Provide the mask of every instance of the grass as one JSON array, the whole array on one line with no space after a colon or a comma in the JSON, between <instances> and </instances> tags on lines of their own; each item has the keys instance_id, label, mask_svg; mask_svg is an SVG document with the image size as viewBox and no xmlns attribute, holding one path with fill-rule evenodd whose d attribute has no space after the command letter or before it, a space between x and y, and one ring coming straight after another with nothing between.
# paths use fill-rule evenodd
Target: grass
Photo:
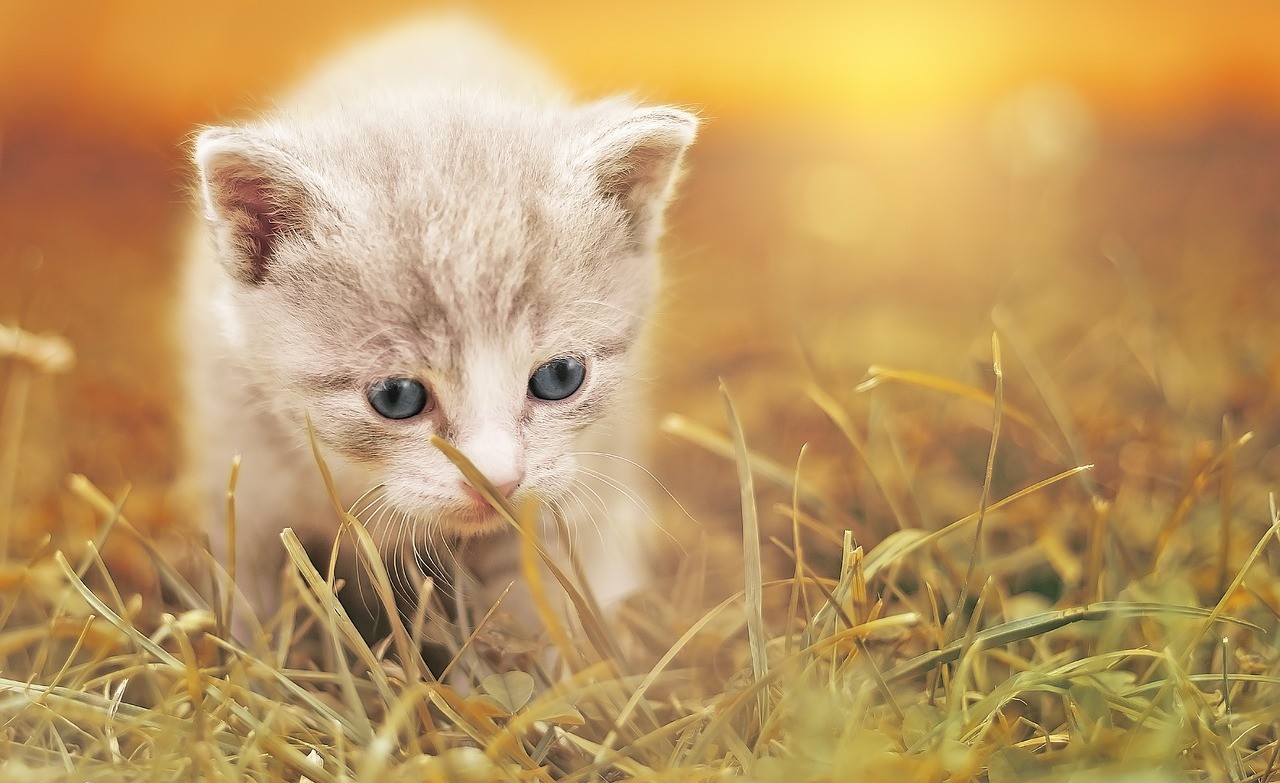
<instances>
[{"instance_id":1,"label":"grass","mask_svg":"<svg viewBox=\"0 0 1280 783\"><path fill-rule=\"evenodd\" d=\"M810 383L806 401L848 457L809 447L791 461L746 433L738 397L723 386L724 424L668 417L665 431L736 466L741 492L741 581L702 601L696 556L665 585L605 617L528 532L527 515L490 490L490 500L526 539L524 573L537 584L548 632L539 640L504 637L493 614L451 637L457 667L440 683L414 654L429 617L405 618L384 644L367 646L334 596L333 575L313 565L289 532L284 538L296 565L281 615L264 619L277 641L242 645L226 637L231 602L210 599L128 522L128 496L108 497L84 477L70 477L69 493L99 519L93 539L7 540L0 578L0 782L57 780L472 781L720 780L800 781L1280 780L1280 662L1273 639L1280 613L1276 576L1279 517L1262 472L1241 457L1251 440L1225 420L1218 440L1185 436L1173 405L1161 408L1138 437L1121 444L1068 412L1097 380L1084 373L1070 390L1053 387L1025 346L1025 335L1006 326L991 343L987 388L921 371L873 367L860 384ZM69 367L69 351L54 339L6 329L0 346L11 366L0 435L0 487L12 487L25 398L33 381ZM118 587L100 551L122 537L149 559L166 591L161 611ZM395 591L359 520L344 515L344 527L365 554L376 594L389 603ZM808 477L833 464L851 464L865 499L855 507L829 483ZM970 509L941 522L913 485L946 487ZM1100 477L1076 459L1083 446L1147 466ZM524 672L494 663L503 648L527 652ZM13 500L0 494L0 530L16 526ZM566 594L572 621L558 622L547 607ZM1021 372L1009 374L1001 345L1014 345ZM912 449L902 443L913 433L928 445ZM465 457L437 443L466 472Z\"/></svg>"}]
</instances>

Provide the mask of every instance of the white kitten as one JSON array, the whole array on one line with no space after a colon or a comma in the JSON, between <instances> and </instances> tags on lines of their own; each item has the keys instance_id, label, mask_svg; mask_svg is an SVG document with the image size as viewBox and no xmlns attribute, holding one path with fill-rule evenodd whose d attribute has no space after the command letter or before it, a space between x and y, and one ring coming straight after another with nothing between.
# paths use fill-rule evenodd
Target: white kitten
<instances>
[{"instance_id":1,"label":"white kitten","mask_svg":"<svg viewBox=\"0 0 1280 783\"><path fill-rule=\"evenodd\" d=\"M472 23L453 21L409 26L359 47L326 66L275 108L249 123L205 129L194 146L205 225L191 252L185 309L190 365L189 441L216 555L226 558L225 493L232 454L244 455L237 496L237 580L261 617L275 610L285 554L278 535L287 526L322 552L332 545L338 522L320 482L304 427L308 415L347 504L379 484L384 487L365 516L390 559L412 547L429 560L449 562L442 549L466 540L466 559L485 589L477 608L516 578L516 538L428 439L434 433L455 444L513 501L532 495L580 515L596 498L571 493L578 479L574 451L602 451L635 458L629 438L601 433L633 385L635 347L658 284L654 247L684 150L695 134L696 118L674 107L643 108L624 98L572 105L541 70ZM577 534L592 588L607 601L634 589L641 577L643 515L634 503L593 512L598 527Z\"/></svg>"}]
</instances>

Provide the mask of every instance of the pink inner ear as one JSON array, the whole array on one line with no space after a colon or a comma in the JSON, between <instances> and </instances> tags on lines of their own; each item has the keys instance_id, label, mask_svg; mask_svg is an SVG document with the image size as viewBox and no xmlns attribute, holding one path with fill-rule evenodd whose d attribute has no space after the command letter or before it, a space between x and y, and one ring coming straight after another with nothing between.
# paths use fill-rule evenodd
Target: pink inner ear
<instances>
[{"instance_id":1,"label":"pink inner ear","mask_svg":"<svg viewBox=\"0 0 1280 783\"><path fill-rule=\"evenodd\" d=\"M650 241L653 226L664 208L667 192L679 160L681 148L669 143L664 139L645 139L631 147L623 157L601 172L601 185L604 195L616 199L627 214L629 229L637 243L643 245Z\"/></svg>"},{"instance_id":2,"label":"pink inner ear","mask_svg":"<svg viewBox=\"0 0 1280 783\"><path fill-rule=\"evenodd\" d=\"M651 197L653 191L662 184L661 177L670 175L670 166L664 166L664 158L669 159L673 156L666 150L656 149L651 145L641 143L636 145L619 161L615 164L613 169L605 172L602 184L605 193L625 200L628 205L638 204Z\"/></svg>"},{"instance_id":3,"label":"pink inner ear","mask_svg":"<svg viewBox=\"0 0 1280 783\"><path fill-rule=\"evenodd\" d=\"M214 199L223 218L229 222L234 233L236 249L240 255L246 282L259 283L266 279L268 267L280 238L288 231L296 230L297 216L290 208L283 205L279 194L274 193L272 185L260 177L243 178L232 175L213 183Z\"/></svg>"}]
</instances>

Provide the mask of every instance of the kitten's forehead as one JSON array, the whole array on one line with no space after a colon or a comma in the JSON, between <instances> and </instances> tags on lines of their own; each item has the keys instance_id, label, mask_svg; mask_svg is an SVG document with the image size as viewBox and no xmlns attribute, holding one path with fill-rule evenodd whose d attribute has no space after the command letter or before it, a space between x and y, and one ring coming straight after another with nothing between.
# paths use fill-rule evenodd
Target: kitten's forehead
<instances>
[{"instance_id":1,"label":"kitten's forehead","mask_svg":"<svg viewBox=\"0 0 1280 783\"><path fill-rule=\"evenodd\" d=\"M351 252L367 251L359 266L371 277L400 279L424 276L438 288L447 281L463 295L509 298L539 280L571 272L562 265L582 250L583 240L599 242L598 210L592 210L589 185L570 175L571 153L563 118L526 116L508 107L505 112L453 114L440 110L421 122L352 124L329 129L307 152L329 187L351 239L368 247L352 247Z\"/></svg>"},{"instance_id":2,"label":"kitten's forehead","mask_svg":"<svg viewBox=\"0 0 1280 783\"><path fill-rule=\"evenodd\" d=\"M330 306L309 317L342 322L346 344L361 345L372 335L380 334L438 365L461 366L475 345L514 341L529 358L549 359L566 351L614 350L635 338L654 285L653 262L630 251L616 213L610 213L591 178L573 166L589 131L572 114L508 105L490 107L466 100L455 108L438 101L424 117L398 107L348 116L340 123L310 126L301 134L294 125L292 154L317 173L339 218L317 238L319 256L308 260L321 273L297 285L317 289Z\"/></svg>"},{"instance_id":3,"label":"kitten's forehead","mask_svg":"<svg viewBox=\"0 0 1280 783\"><path fill-rule=\"evenodd\" d=\"M292 140L303 142L295 148L297 156L335 185L362 183L368 190L358 196L395 204L430 195L458 196L466 194L493 207L528 189L552 187L563 174L564 165L581 145L582 130L569 114L518 105L491 105L473 100L435 101L422 105L377 106L290 135Z\"/></svg>"}]
</instances>

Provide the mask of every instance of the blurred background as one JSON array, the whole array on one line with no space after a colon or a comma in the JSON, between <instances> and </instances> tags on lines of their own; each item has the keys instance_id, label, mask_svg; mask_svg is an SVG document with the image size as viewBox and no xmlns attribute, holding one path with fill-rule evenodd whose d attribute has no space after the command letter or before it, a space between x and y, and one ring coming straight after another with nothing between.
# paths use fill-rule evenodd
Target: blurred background
<instances>
[{"instance_id":1,"label":"blurred background","mask_svg":"<svg viewBox=\"0 0 1280 783\"><path fill-rule=\"evenodd\" d=\"M1261 433L1247 457L1267 478L1280 472L1273 401L1280 368L1273 315L1280 290L1280 5L1270 2L924 2L912 0L625 4L488 0L463 5L551 63L583 97L625 91L694 108L705 118L667 244L669 291L656 327L655 408L724 431L717 376L736 394L752 447L790 472L802 442L813 444L806 475L831 523L871 540L902 524L938 525L975 505L990 433L990 409L924 389L853 391L871 364L919 370L989 390L992 330L1002 335L1008 397L1035 426L1013 427L997 481L1005 491L1083 461L1098 463L1089 491L1119 502L1126 488L1175 484L1197 442L1220 438L1224 423ZM238 116L279 91L335 45L434 6L398 0L181 3L141 0L70 4L0 0L0 323L66 335L80 359L71 374L36 380L26 402L15 503L26 534L58 521L92 527L92 516L62 490L67 472L82 471L114 497L131 486L127 512L141 525L160 529L182 518L171 489L177 474L175 352L167 327L181 245L190 215L185 139L196 125ZM673 435L661 441L654 470L706 530L733 518L737 497L730 464ZM851 414L861 456L812 400L815 382ZM0 391L12 369L0 363Z\"/></svg>"}]
</instances>

